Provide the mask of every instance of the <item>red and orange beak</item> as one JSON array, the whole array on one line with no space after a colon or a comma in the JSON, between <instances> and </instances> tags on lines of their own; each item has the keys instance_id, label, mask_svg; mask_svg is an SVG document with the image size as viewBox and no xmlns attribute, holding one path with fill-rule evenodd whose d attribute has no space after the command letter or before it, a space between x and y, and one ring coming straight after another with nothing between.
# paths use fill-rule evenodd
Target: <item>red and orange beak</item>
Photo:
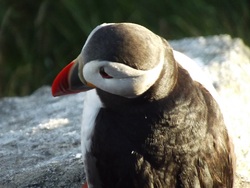
<instances>
[{"instance_id":1,"label":"red and orange beak","mask_svg":"<svg viewBox=\"0 0 250 188\"><path fill-rule=\"evenodd\" d=\"M77 93L86 91L94 88L95 87L91 84L83 81L83 79L81 80L78 73L79 72L78 68L79 69L78 61L77 59L73 61L65 67L62 70L56 77L53 82L52 87L52 95L55 96L59 96L64 95Z\"/></svg>"}]
</instances>

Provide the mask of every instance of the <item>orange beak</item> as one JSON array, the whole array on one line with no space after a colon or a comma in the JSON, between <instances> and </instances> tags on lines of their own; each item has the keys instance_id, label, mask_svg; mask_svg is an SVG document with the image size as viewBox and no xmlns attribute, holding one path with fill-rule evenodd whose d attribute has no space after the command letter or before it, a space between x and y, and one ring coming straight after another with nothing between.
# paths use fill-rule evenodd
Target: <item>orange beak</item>
<instances>
[{"instance_id":1,"label":"orange beak","mask_svg":"<svg viewBox=\"0 0 250 188\"><path fill-rule=\"evenodd\" d=\"M55 96L59 96L64 95L77 93L87 91L94 88L95 87L91 84L87 82L84 83L80 78L78 72L79 72L79 68L77 59L73 61L65 67L62 70L56 77L53 82L52 87L52 95Z\"/></svg>"}]
</instances>

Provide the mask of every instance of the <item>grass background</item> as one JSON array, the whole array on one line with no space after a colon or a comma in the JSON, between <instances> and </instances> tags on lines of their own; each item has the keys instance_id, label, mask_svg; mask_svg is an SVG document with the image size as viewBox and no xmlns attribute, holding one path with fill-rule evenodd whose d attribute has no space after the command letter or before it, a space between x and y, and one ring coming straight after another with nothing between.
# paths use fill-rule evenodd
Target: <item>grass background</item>
<instances>
[{"instance_id":1,"label":"grass background","mask_svg":"<svg viewBox=\"0 0 250 188\"><path fill-rule=\"evenodd\" d=\"M7 96L22 96L30 93L39 87L46 84L51 85L54 78L59 71L79 54L88 34L95 26L104 22L133 22L138 23L147 27L156 33L168 39L177 39L187 37L214 35L227 33L234 37L242 38L246 44L250 45L250 0L241 0L237 1L233 0L181 0L177 1L171 0L136 0L118 0L114 1L108 0L0 0L0 97Z\"/></svg>"}]
</instances>

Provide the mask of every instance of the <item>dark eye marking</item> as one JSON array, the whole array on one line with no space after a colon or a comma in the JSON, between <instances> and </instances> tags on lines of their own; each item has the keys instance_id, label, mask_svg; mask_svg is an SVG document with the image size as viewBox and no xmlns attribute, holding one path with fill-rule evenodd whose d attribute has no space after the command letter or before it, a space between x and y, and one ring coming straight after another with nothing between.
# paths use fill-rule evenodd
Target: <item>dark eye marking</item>
<instances>
[{"instance_id":1,"label":"dark eye marking","mask_svg":"<svg viewBox=\"0 0 250 188\"><path fill-rule=\"evenodd\" d=\"M101 67L99 72L102 77L106 79L110 79L113 78L113 77L106 73L104 69L104 67Z\"/></svg>"}]
</instances>

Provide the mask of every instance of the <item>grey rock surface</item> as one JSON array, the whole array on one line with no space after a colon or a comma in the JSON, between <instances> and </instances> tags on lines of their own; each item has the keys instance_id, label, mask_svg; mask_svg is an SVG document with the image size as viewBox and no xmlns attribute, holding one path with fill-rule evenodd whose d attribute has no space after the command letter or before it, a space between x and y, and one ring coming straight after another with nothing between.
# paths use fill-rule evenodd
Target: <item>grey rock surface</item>
<instances>
[{"instance_id":1,"label":"grey rock surface","mask_svg":"<svg viewBox=\"0 0 250 188\"><path fill-rule=\"evenodd\" d=\"M31 95L26 97L18 97L4 98L0 99L0 184L0 188L31 187L80 187L85 180L80 149L80 127L82 110L84 99L84 93L56 98L51 97L50 87L44 86L39 89ZM186 54L195 60L208 75L216 88L220 98L219 102L223 110L229 131L234 141L237 158L237 175L236 188L246 187L250 187L250 127L248 121L250 114L250 99L249 95L250 91L250 51L240 39L233 39L227 35L209 37L189 38L170 42L173 48Z\"/></svg>"},{"instance_id":2,"label":"grey rock surface","mask_svg":"<svg viewBox=\"0 0 250 188\"><path fill-rule=\"evenodd\" d=\"M80 152L80 126L83 98L83 94L72 95L59 98L54 98L51 96L50 87L42 87L30 96L24 97L3 98L0 102L0 163L1 167L0 174L0 187L19 187L79 187L84 180L83 167Z\"/></svg>"}]
</instances>

